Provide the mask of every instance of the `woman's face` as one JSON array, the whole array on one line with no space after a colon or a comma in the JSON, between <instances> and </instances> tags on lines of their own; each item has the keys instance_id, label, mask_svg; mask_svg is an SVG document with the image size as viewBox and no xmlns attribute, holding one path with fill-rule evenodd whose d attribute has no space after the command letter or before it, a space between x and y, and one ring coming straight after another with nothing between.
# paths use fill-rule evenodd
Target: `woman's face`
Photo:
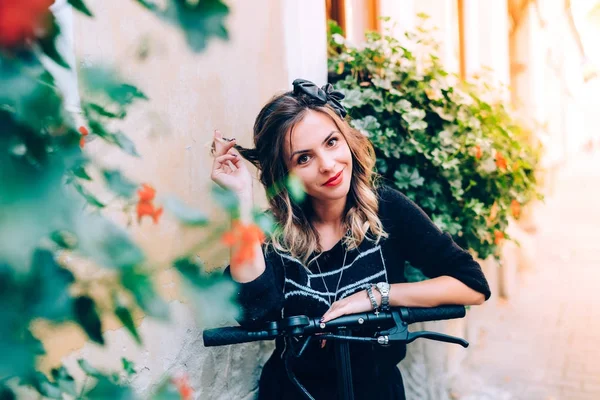
<instances>
[{"instance_id":1,"label":"woman's face","mask_svg":"<svg viewBox=\"0 0 600 400\"><path fill-rule=\"evenodd\" d=\"M284 152L288 164L288 170L296 175L304 185L307 195L314 200L330 201L345 198L349 192L352 174L352 157L350 149L344 137L330 117L323 113L309 110L305 117L287 134Z\"/></svg>"}]
</instances>

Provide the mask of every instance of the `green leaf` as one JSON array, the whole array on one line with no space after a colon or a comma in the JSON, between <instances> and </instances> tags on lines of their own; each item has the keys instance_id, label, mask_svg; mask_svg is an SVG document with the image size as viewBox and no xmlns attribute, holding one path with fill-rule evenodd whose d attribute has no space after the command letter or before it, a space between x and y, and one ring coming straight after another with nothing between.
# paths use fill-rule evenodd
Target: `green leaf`
<instances>
[{"instance_id":1,"label":"green leaf","mask_svg":"<svg viewBox=\"0 0 600 400\"><path fill-rule=\"evenodd\" d=\"M87 7L83 1L84 0L67 0L69 4L71 4L75 9L84 14L90 17L94 17L93 16L91 12Z\"/></svg>"},{"instance_id":2,"label":"green leaf","mask_svg":"<svg viewBox=\"0 0 600 400\"><path fill-rule=\"evenodd\" d=\"M238 212L239 205L239 201L237 195L231 191L227 189L221 187L215 184L212 189L212 195L214 200L218 204L231 214L234 214Z\"/></svg>"},{"instance_id":3,"label":"green leaf","mask_svg":"<svg viewBox=\"0 0 600 400\"><path fill-rule=\"evenodd\" d=\"M73 186L81 196L85 199L87 203L95 207L102 208L106 207L104 206L106 205L99 200L90 192L85 188L78 182L76 181L71 181Z\"/></svg>"},{"instance_id":4,"label":"green leaf","mask_svg":"<svg viewBox=\"0 0 600 400\"><path fill-rule=\"evenodd\" d=\"M125 198L129 198L133 196L138 186L129 180L118 170L112 170L106 169L102 171L105 179L110 190L116 194L120 196Z\"/></svg>"},{"instance_id":5,"label":"green leaf","mask_svg":"<svg viewBox=\"0 0 600 400\"><path fill-rule=\"evenodd\" d=\"M343 105L348 108L354 108L362 106L364 103L363 99L363 95L360 89L343 90L342 88L341 92L345 94L345 98L341 101Z\"/></svg>"},{"instance_id":6,"label":"green leaf","mask_svg":"<svg viewBox=\"0 0 600 400\"><path fill-rule=\"evenodd\" d=\"M75 319L79 325L83 328L91 340L104 346L104 339L102 335L102 326L101 321L97 312L94 300L86 296L82 296L75 299L74 308Z\"/></svg>"},{"instance_id":7,"label":"green leaf","mask_svg":"<svg viewBox=\"0 0 600 400\"><path fill-rule=\"evenodd\" d=\"M374 131L380 128L380 124L375 117L371 115L367 115L367 116L361 119L356 119L351 121L351 125L362 133L367 137L371 136Z\"/></svg>"},{"instance_id":8,"label":"green leaf","mask_svg":"<svg viewBox=\"0 0 600 400\"><path fill-rule=\"evenodd\" d=\"M253 218L256 225L267 235L272 235L276 227L276 222L273 216L270 212L264 212L255 209L253 212Z\"/></svg>"},{"instance_id":9,"label":"green leaf","mask_svg":"<svg viewBox=\"0 0 600 400\"><path fill-rule=\"evenodd\" d=\"M405 265L404 274L407 281L408 282L418 282L423 281L429 279L428 277L423 274L422 270L411 265L410 263L406 262Z\"/></svg>"},{"instance_id":10,"label":"green leaf","mask_svg":"<svg viewBox=\"0 0 600 400\"><path fill-rule=\"evenodd\" d=\"M70 69L70 67L59 52L56 47L56 41L60 34L60 28L53 15L51 13L50 20L51 27L48 34L38 40L41 50L51 59L63 68Z\"/></svg>"},{"instance_id":11,"label":"green leaf","mask_svg":"<svg viewBox=\"0 0 600 400\"><path fill-rule=\"evenodd\" d=\"M140 157L140 156L136 149L134 142L127 136L121 132L116 132L114 135L115 144L116 144L126 153L132 156L136 157Z\"/></svg>"},{"instance_id":12,"label":"green leaf","mask_svg":"<svg viewBox=\"0 0 600 400\"><path fill-rule=\"evenodd\" d=\"M101 216L92 214L82 216L76 221L75 232L79 240L79 244L78 248L81 254L90 258L100 265L106 267L120 269L128 268L142 263L145 258L143 251L133 241L127 231Z\"/></svg>"},{"instance_id":13,"label":"green leaf","mask_svg":"<svg viewBox=\"0 0 600 400\"><path fill-rule=\"evenodd\" d=\"M286 186L292 200L297 203L302 203L306 196L305 188L300 178L293 174L289 174L286 182Z\"/></svg>"},{"instance_id":14,"label":"green leaf","mask_svg":"<svg viewBox=\"0 0 600 400\"><path fill-rule=\"evenodd\" d=\"M127 105L132 103L136 99L148 100L148 97L139 89L136 86L129 84L124 83L111 88L109 94L114 101L121 105Z\"/></svg>"},{"instance_id":15,"label":"green leaf","mask_svg":"<svg viewBox=\"0 0 600 400\"><path fill-rule=\"evenodd\" d=\"M117 112L113 112L108 110L104 107L98 104L91 102L89 102L83 105L88 108L95 113L100 116L105 117L112 119L123 119L127 115L126 110L122 109Z\"/></svg>"},{"instance_id":16,"label":"green leaf","mask_svg":"<svg viewBox=\"0 0 600 400\"><path fill-rule=\"evenodd\" d=\"M207 0L192 2L185 0L167 0L167 5L164 11L154 8L155 13L160 17L166 21L180 27L184 32L188 46L195 52L200 52L205 49L209 39L216 37L223 39L228 39L228 32L224 23L225 18L229 13L229 7L220 0ZM145 1L142 3L149 3Z\"/></svg>"},{"instance_id":17,"label":"green leaf","mask_svg":"<svg viewBox=\"0 0 600 400\"><path fill-rule=\"evenodd\" d=\"M57 384L60 389L64 392L75 397L77 396L76 386L74 378L70 375L65 367L61 365L59 368L55 368L51 370L52 376L54 380Z\"/></svg>"},{"instance_id":18,"label":"green leaf","mask_svg":"<svg viewBox=\"0 0 600 400\"><path fill-rule=\"evenodd\" d=\"M49 398L54 399L62 399L62 392L59 387L55 384L50 382L47 377L43 374L39 372L35 372L32 382L35 389L42 395Z\"/></svg>"},{"instance_id":19,"label":"green leaf","mask_svg":"<svg viewBox=\"0 0 600 400\"><path fill-rule=\"evenodd\" d=\"M162 202L166 210L170 212L185 225L198 226L202 226L208 224L208 218L204 213L187 205L182 201L176 197L170 196L163 199Z\"/></svg>"},{"instance_id":20,"label":"green leaf","mask_svg":"<svg viewBox=\"0 0 600 400\"><path fill-rule=\"evenodd\" d=\"M1 384L0 385L0 400L17 400L15 395L13 391L9 388Z\"/></svg>"},{"instance_id":21,"label":"green leaf","mask_svg":"<svg viewBox=\"0 0 600 400\"><path fill-rule=\"evenodd\" d=\"M172 379L168 378L163 378L162 382L158 386L155 392L151 395L150 399L155 400L181 400L181 396L177 387L172 381Z\"/></svg>"},{"instance_id":22,"label":"green leaf","mask_svg":"<svg viewBox=\"0 0 600 400\"><path fill-rule=\"evenodd\" d=\"M85 89L102 100L105 100L123 106L131 104L136 100L148 100L148 98L142 91L132 84L124 82L117 71L106 66L85 67L81 71L82 83ZM92 110L97 111L97 109Z\"/></svg>"},{"instance_id":23,"label":"green leaf","mask_svg":"<svg viewBox=\"0 0 600 400\"><path fill-rule=\"evenodd\" d=\"M145 0L134 0L148 10L153 11L157 9L158 8L156 4L154 2Z\"/></svg>"},{"instance_id":24,"label":"green leaf","mask_svg":"<svg viewBox=\"0 0 600 400\"><path fill-rule=\"evenodd\" d=\"M420 177L419 174L418 169L415 168L411 170L407 165L403 164L399 170L395 171L394 176L396 185L399 189L403 190L407 189L411 187L418 187L424 185L424 178Z\"/></svg>"},{"instance_id":25,"label":"green leaf","mask_svg":"<svg viewBox=\"0 0 600 400\"><path fill-rule=\"evenodd\" d=\"M91 377L98 377L103 375L102 372L97 369L89 364L85 359L77 359L78 363L80 367L84 372L87 375Z\"/></svg>"},{"instance_id":26,"label":"green leaf","mask_svg":"<svg viewBox=\"0 0 600 400\"><path fill-rule=\"evenodd\" d=\"M118 319L122 322L124 326L131 334L134 338L137 343L141 345L142 343L141 339L139 335L131 314L130 310L123 306L117 306L114 312Z\"/></svg>"},{"instance_id":27,"label":"green leaf","mask_svg":"<svg viewBox=\"0 0 600 400\"><path fill-rule=\"evenodd\" d=\"M196 319L201 325L208 326L213 326L224 320L231 319L235 319L238 315L238 310L235 300L237 291L235 283L229 279L225 279L222 273L215 273L209 274L205 273L201 265L188 258L177 259L173 266L182 274L188 284L184 285L186 297L190 299L196 314Z\"/></svg>"},{"instance_id":28,"label":"green leaf","mask_svg":"<svg viewBox=\"0 0 600 400\"><path fill-rule=\"evenodd\" d=\"M135 370L135 366L133 362L123 357L121 359L123 367L123 369L129 377L130 377L138 372Z\"/></svg>"},{"instance_id":29,"label":"green leaf","mask_svg":"<svg viewBox=\"0 0 600 400\"><path fill-rule=\"evenodd\" d=\"M73 169L73 173L76 177L89 181L93 180L92 179L86 171L84 166L78 166Z\"/></svg>"},{"instance_id":30,"label":"green leaf","mask_svg":"<svg viewBox=\"0 0 600 400\"><path fill-rule=\"evenodd\" d=\"M85 398L91 400L131 400L135 399L134 392L129 388L113 382L105 376L99 376L97 383L91 390L86 393Z\"/></svg>"},{"instance_id":31,"label":"green leaf","mask_svg":"<svg viewBox=\"0 0 600 400\"><path fill-rule=\"evenodd\" d=\"M69 287L75 280L74 275L68 270L62 267L55 261L54 256L49 250L45 250L38 249L33 253L31 271L32 271L30 283L28 283L30 294L27 298L31 308L31 315L57 322L61 322L72 317L72 309L73 299L69 293Z\"/></svg>"},{"instance_id":32,"label":"green leaf","mask_svg":"<svg viewBox=\"0 0 600 400\"><path fill-rule=\"evenodd\" d=\"M121 277L121 281L124 287L128 289L132 294L140 308L148 315L152 317L164 320L167 320L169 316L169 309L168 305L156 292L150 277L148 275L130 268L124 271Z\"/></svg>"}]
</instances>

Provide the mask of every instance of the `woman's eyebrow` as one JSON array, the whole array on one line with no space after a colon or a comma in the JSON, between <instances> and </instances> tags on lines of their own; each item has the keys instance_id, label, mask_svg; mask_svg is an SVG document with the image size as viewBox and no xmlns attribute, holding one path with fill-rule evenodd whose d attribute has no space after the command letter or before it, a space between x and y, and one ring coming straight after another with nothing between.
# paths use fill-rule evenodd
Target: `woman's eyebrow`
<instances>
[{"instance_id":1,"label":"woman's eyebrow","mask_svg":"<svg viewBox=\"0 0 600 400\"><path fill-rule=\"evenodd\" d=\"M333 135L336 133L340 133L338 132L340 131L334 130L329 133L329 134L322 142L322 144L325 144L331 137ZM290 161L296 154L306 153L310 151L311 150L300 150L293 152L290 157Z\"/></svg>"}]
</instances>

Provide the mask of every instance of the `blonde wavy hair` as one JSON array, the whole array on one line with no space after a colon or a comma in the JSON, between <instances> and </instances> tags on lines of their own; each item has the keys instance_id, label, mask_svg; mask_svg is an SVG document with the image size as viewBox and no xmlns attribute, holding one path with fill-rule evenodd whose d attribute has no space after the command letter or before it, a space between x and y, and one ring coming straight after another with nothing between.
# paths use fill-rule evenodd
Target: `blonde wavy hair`
<instances>
[{"instance_id":1,"label":"blonde wavy hair","mask_svg":"<svg viewBox=\"0 0 600 400\"><path fill-rule=\"evenodd\" d=\"M324 251L319 244L319 234L310 221L311 209L310 202L306 201L300 204L293 200L284 184L289 174L284 154L285 139L287 135L304 117L309 110L323 113L330 117L346 140L352 155L353 167L351 183L344 217L342 223L347 232L342 241L347 249L357 248L365 238L377 242L387 235L378 216L378 199L376 191L377 176L373 171L375 163L375 152L371 143L362 133L351 127L329 104L317 105L309 96L287 92L272 98L262 109L256 119L254 126L254 138L255 150L236 146L241 155L258 167L261 182L267 190L271 211L277 223L274 233L268 241L276 250L288 253L308 266L311 255Z\"/></svg>"}]
</instances>

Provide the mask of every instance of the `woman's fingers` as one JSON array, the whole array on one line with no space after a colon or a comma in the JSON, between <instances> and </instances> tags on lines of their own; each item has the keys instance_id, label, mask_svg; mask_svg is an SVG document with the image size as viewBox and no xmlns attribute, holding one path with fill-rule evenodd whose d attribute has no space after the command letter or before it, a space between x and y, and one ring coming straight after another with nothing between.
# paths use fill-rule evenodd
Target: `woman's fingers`
<instances>
[{"instance_id":1,"label":"woman's fingers","mask_svg":"<svg viewBox=\"0 0 600 400\"><path fill-rule=\"evenodd\" d=\"M235 144L235 139L228 140L223 137L220 131L216 130L214 131L213 146L214 149L212 154L216 157L226 154Z\"/></svg>"},{"instance_id":2,"label":"woman's fingers","mask_svg":"<svg viewBox=\"0 0 600 400\"><path fill-rule=\"evenodd\" d=\"M234 164L239 157L238 155L228 153L215 158L213 164L213 169L211 177L213 180L215 176L220 173L226 173L228 174L237 170L238 169Z\"/></svg>"},{"instance_id":3,"label":"woman's fingers","mask_svg":"<svg viewBox=\"0 0 600 400\"><path fill-rule=\"evenodd\" d=\"M226 153L228 154L221 155L217 157L215 157L215 162L220 163L224 163L227 161L232 161L239 157L238 155L230 153Z\"/></svg>"}]
</instances>

